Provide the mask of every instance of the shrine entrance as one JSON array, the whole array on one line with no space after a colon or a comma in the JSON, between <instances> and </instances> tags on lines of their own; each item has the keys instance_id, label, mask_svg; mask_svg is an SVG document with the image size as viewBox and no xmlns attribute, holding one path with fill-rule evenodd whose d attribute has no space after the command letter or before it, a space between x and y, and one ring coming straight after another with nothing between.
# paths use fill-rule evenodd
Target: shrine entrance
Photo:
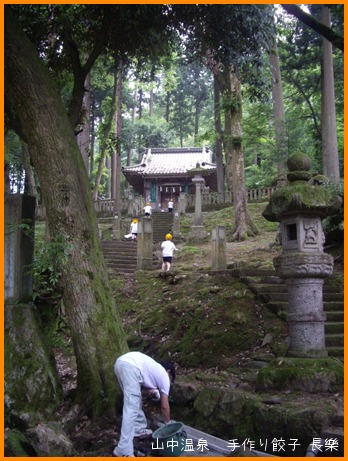
<instances>
[{"instance_id":1,"label":"shrine entrance","mask_svg":"<svg viewBox=\"0 0 348 461\"><path fill-rule=\"evenodd\" d=\"M176 208L176 204L178 203L179 196L181 191L185 190L183 186L177 183L173 184L173 183L169 184L164 184L159 186L158 195L161 210L167 211L168 209L168 203L171 199L174 203L174 208Z\"/></svg>"}]
</instances>

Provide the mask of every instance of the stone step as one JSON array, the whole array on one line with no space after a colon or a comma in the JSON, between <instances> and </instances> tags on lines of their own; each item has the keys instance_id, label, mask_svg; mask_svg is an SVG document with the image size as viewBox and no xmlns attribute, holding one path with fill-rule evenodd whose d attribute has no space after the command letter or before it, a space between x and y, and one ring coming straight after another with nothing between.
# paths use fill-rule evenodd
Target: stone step
<instances>
[{"instance_id":1,"label":"stone step","mask_svg":"<svg viewBox=\"0 0 348 461\"><path fill-rule=\"evenodd\" d=\"M154 213L153 216L153 233L156 234L161 234L161 235L162 241L165 235L165 234L171 231L173 226L173 214L169 213Z\"/></svg>"},{"instance_id":2,"label":"stone step","mask_svg":"<svg viewBox=\"0 0 348 461\"><path fill-rule=\"evenodd\" d=\"M344 338L343 333L341 334L325 334L325 342L326 346L331 347L342 346L343 348L344 342Z\"/></svg>"},{"instance_id":3,"label":"stone step","mask_svg":"<svg viewBox=\"0 0 348 461\"><path fill-rule=\"evenodd\" d=\"M277 276L272 270L253 269L249 270L243 269L239 269L239 274L243 282L246 283L256 296L258 300L266 304L271 311L285 321L287 316L288 308L288 290L285 281ZM324 281L323 290L323 307L326 315L325 330L325 340L329 355L342 358L344 341L343 335L344 327L343 323L344 313L344 298L342 288L337 282L337 280L328 279Z\"/></svg>"},{"instance_id":4,"label":"stone step","mask_svg":"<svg viewBox=\"0 0 348 461\"><path fill-rule=\"evenodd\" d=\"M343 322L344 320L344 315L343 311L328 311L330 312L326 312L326 322Z\"/></svg>"},{"instance_id":5,"label":"stone step","mask_svg":"<svg viewBox=\"0 0 348 461\"><path fill-rule=\"evenodd\" d=\"M102 240L102 247L105 248L115 248L113 247L122 248L132 248L135 244L136 246L136 241L134 240L129 239L127 240Z\"/></svg>"},{"instance_id":6,"label":"stone step","mask_svg":"<svg viewBox=\"0 0 348 461\"><path fill-rule=\"evenodd\" d=\"M125 266L135 266L137 261L137 258L121 259L122 258L116 259L117 258L109 259L107 257L106 262L109 267L115 268L119 265L121 264Z\"/></svg>"},{"instance_id":7,"label":"stone step","mask_svg":"<svg viewBox=\"0 0 348 461\"><path fill-rule=\"evenodd\" d=\"M288 289L286 285L282 283L274 283L266 284L254 283L249 285L254 289L257 294L266 294L281 293L286 294L288 293ZM334 287L330 286L325 286L324 284L323 290L323 294L329 302L329 300L338 300L343 300L344 294L336 291Z\"/></svg>"},{"instance_id":8,"label":"stone step","mask_svg":"<svg viewBox=\"0 0 348 461\"><path fill-rule=\"evenodd\" d=\"M104 254L112 255L115 254L119 254L136 255L137 253L137 247L135 244L134 248L115 248L117 247L111 248L107 248L103 249Z\"/></svg>"},{"instance_id":9,"label":"stone step","mask_svg":"<svg viewBox=\"0 0 348 461\"><path fill-rule=\"evenodd\" d=\"M252 285L278 285L278 283L281 287L284 286L285 288L285 284L284 280L277 276L276 275L262 276L240 275L240 271L238 271L238 275L239 274L241 279L246 283L250 283Z\"/></svg>"},{"instance_id":10,"label":"stone step","mask_svg":"<svg viewBox=\"0 0 348 461\"><path fill-rule=\"evenodd\" d=\"M343 333L344 331L344 323L342 322L326 322L325 325L325 332L328 334L332 334Z\"/></svg>"},{"instance_id":11,"label":"stone step","mask_svg":"<svg viewBox=\"0 0 348 461\"><path fill-rule=\"evenodd\" d=\"M344 311L344 302L342 301L326 301L324 300L323 306L324 304L324 309L326 312L333 311Z\"/></svg>"},{"instance_id":12,"label":"stone step","mask_svg":"<svg viewBox=\"0 0 348 461\"><path fill-rule=\"evenodd\" d=\"M330 357L336 357L340 359L342 359L344 356L344 349L343 345L342 347L334 346L336 347L326 347L327 352Z\"/></svg>"},{"instance_id":13,"label":"stone step","mask_svg":"<svg viewBox=\"0 0 348 461\"><path fill-rule=\"evenodd\" d=\"M275 277L280 278L276 275L276 271L273 269L265 269L249 268L247 269L239 268L239 271L240 277Z\"/></svg>"},{"instance_id":14,"label":"stone step","mask_svg":"<svg viewBox=\"0 0 348 461\"><path fill-rule=\"evenodd\" d=\"M112 249L105 249L103 250L103 254L106 255L111 258L114 257L118 257L119 255L123 255L132 257L136 257L137 253L137 249L135 248L133 252L133 250L121 249L114 248Z\"/></svg>"},{"instance_id":15,"label":"stone step","mask_svg":"<svg viewBox=\"0 0 348 461\"><path fill-rule=\"evenodd\" d=\"M108 267L108 272L110 272L110 274L132 274L136 271L136 267L123 267L119 265L115 269L111 268Z\"/></svg>"},{"instance_id":16,"label":"stone step","mask_svg":"<svg viewBox=\"0 0 348 461\"><path fill-rule=\"evenodd\" d=\"M264 293L273 292L279 292L283 293L287 292L287 287L283 279L275 276L259 277L243 276L242 278L243 282L249 284L253 287L259 292L266 292ZM323 289L323 293L334 294L341 297L340 299L343 299L344 294L339 287L325 283L324 282Z\"/></svg>"},{"instance_id":17,"label":"stone step","mask_svg":"<svg viewBox=\"0 0 348 461\"><path fill-rule=\"evenodd\" d=\"M123 240L102 240L102 247L107 267L110 272L115 273L134 273L137 269L137 242L130 240L121 241ZM154 253L153 258L153 268L156 269L159 263L158 258Z\"/></svg>"},{"instance_id":18,"label":"stone step","mask_svg":"<svg viewBox=\"0 0 348 461\"><path fill-rule=\"evenodd\" d=\"M260 292L256 286L256 294L260 297L266 300L278 301L287 302L289 296L287 291L285 292L272 292L272 290L267 290L267 292ZM328 303L330 307L333 303L338 304L343 304L343 300L340 294L328 293L323 293L323 300L324 304Z\"/></svg>"},{"instance_id":19,"label":"stone step","mask_svg":"<svg viewBox=\"0 0 348 461\"><path fill-rule=\"evenodd\" d=\"M135 241L127 240L126 241L118 240L112 239L114 240L104 240L101 242L104 255L107 267L110 272L115 273L134 273L136 269L137 263L137 245Z\"/></svg>"},{"instance_id":20,"label":"stone step","mask_svg":"<svg viewBox=\"0 0 348 461\"><path fill-rule=\"evenodd\" d=\"M339 313L343 315L343 310L344 304L340 302L324 302L323 304L324 310L327 315L328 316L332 314L332 317L336 316L338 312ZM276 313L279 311L285 311L285 313L288 309L288 302L283 300L284 301L278 300L280 301L273 301L273 299L272 299L267 302L267 304L272 311L272 312Z\"/></svg>"}]
</instances>

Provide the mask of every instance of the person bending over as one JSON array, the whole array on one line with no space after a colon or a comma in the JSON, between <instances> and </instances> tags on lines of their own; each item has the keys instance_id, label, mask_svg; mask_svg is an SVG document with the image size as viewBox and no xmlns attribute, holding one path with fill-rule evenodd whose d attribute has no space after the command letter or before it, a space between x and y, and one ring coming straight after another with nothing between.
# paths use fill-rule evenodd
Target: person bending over
<instances>
[{"instance_id":1,"label":"person bending over","mask_svg":"<svg viewBox=\"0 0 348 461\"><path fill-rule=\"evenodd\" d=\"M136 351L126 353L118 358L114 366L114 370L119 384L122 390L124 396L121 432L119 441L113 452L113 456L124 457L134 457L134 452L133 437L145 438L151 435L152 431L147 428L147 421L144 413L142 409L142 390L150 397L159 397L161 406L161 412L166 424L170 423L170 408L169 399L170 385L175 381L175 368L172 362L158 362L145 354Z\"/></svg>"}]
</instances>

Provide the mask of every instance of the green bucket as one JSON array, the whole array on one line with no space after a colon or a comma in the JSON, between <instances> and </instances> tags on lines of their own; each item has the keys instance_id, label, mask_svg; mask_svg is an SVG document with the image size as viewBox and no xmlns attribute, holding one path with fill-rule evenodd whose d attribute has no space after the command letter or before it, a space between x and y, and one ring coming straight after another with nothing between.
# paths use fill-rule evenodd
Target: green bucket
<instances>
[{"instance_id":1,"label":"green bucket","mask_svg":"<svg viewBox=\"0 0 348 461\"><path fill-rule=\"evenodd\" d=\"M174 422L163 426L155 431L152 435L153 438L158 440L152 444L152 449L158 451L161 455L167 457L176 457L181 455L185 449L186 439L187 435L184 429L184 424L180 422Z\"/></svg>"}]
</instances>

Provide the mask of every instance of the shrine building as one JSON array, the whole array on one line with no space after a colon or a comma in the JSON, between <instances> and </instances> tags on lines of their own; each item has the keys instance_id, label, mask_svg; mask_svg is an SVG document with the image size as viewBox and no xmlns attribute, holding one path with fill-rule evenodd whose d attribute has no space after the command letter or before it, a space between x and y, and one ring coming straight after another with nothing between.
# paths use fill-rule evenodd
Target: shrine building
<instances>
[{"instance_id":1,"label":"shrine building","mask_svg":"<svg viewBox=\"0 0 348 461\"><path fill-rule=\"evenodd\" d=\"M143 196L145 201L150 203L154 210L166 209L170 199L177 203L180 193L195 194L195 186L192 182L192 175L188 172L197 167L198 163L200 168L204 169L205 189L210 192L217 191L217 183L216 164L212 162L212 151L204 147L202 148L149 148L144 151L142 158L141 163L131 166L123 167L122 171L127 181L133 188L135 192Z\"/></svg>"}]
</instances>

